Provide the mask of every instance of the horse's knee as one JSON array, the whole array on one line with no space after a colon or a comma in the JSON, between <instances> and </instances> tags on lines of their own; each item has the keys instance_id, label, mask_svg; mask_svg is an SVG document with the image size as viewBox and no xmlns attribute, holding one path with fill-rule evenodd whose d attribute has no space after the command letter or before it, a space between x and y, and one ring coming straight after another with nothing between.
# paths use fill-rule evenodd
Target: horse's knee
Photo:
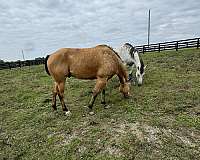
<instances>
[{"instance_id":1,"label":"horse's knee","mask_svg":"<svg viewBox=\"0 0 200 160\"><path fill-rule=\"evenodd\" d=\"M107 80L105 79L97 79L97 81L93 91L93 96L95 96L96 95L104 89L107 83Z\"/></svg>"},{"instance_id":2,"label":"horse's knee","mask_svg":"<svg viewBox=\"0 0 200 160\"><path fill-rule=\"evenodd\" d=\"M58 90L60 94L63 94L64 92L64 85L59 85Z\"/></svg>"},{"instance_id":3,"label":"horse's knee","mask_svg":"<svg viewBox=\"0 0 200 160\"><path fill-rule=\"evenodd\" d=\"M56 90L60 99L62 99L64 96L64 92L65 82L60 82L62 83L58 83L57 86Z\"/></svg>"}]
</instances>

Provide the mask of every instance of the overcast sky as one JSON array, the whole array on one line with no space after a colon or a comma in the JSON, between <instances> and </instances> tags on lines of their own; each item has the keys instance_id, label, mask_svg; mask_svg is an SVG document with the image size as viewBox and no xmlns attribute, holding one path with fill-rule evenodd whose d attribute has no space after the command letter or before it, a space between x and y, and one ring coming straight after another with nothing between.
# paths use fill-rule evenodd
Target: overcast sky
<instances>
[{"instance_id":1,"label":"overcast sky","mask_svg":"<svg viewBox=\"0 0 200 160\"><path fill-rule=\"evenodd\" d=\"M100 44L108 44L113 47L117 47L126 42L136 45L145 44L147 43L147 33L148 11L149 7L151 10L151 33L150 42L160 42L197 37L200 37L200 0L75 0L0 0L0 58L7 61L12 60L22 60L22 55L21 50L24 49L25 59L32 59L36 57L44 56L62 47L91 47Z\"/></svg>"}]
</instances>

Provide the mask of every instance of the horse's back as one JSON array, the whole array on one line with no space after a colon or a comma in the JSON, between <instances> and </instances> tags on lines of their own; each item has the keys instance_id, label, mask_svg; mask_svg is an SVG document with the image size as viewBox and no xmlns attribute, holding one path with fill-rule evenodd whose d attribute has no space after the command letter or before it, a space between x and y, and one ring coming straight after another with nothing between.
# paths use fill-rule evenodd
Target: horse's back
<instances>
[{"instance_id":1,"label":"horse's back","mask_svg":"<svg viewBox=\"0 0 200 160\"><path fill-rule=\"evenodd\" d=\"M99 76L109 76L109 77L117 73L120 61L121 61L117 56L111 49L104 45L100 45L92 48L64 48L60 49L54 53L49 57L48 64L49 69L50 67L50 72L58 77L62 75L66 76L70 75L80 79L94 79L98 77Z\"/></svg>"},{"instance_id":2,"label":"horse's back","mask_svg":"<svg viewBox=\"0 0 200 160\"><path fill-rule=\"evenodd\" d=\"M107 74L108 71L110 67L109 68L106 62L110 60L109 59L108 56L105 56L104 52L105 51L99 48L94 47L92 48L85 48L76 50L72 50L72 52L70 52L70 71L71 75L77 78L82 79L96 79L97 77L102 75L102 73Z\"/></svg>"}]
</instances>

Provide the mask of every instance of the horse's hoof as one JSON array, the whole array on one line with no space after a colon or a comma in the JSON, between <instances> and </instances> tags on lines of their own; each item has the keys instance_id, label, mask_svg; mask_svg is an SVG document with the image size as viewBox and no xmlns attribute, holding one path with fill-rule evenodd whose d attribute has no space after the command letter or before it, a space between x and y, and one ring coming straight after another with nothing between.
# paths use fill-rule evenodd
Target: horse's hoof
<instances>
[{"instance_id":1,"label":"horse's hoof","mask_svg":"<svg viewBox=\"0 0 200 160\"><path fill-rule=\"evenodd\" d=\"M104 105L107 103L104 101L102 101L101 104Z\"/></svg>"},{"instance_id":2,"label":"horse's hoof","mask_svg":"<svg viewBox=\"0 0 200 160\"><path fill-rule=\"evenodd\" d=\"M106 105L105 104L104 109L108 109L112 106L109 105Z\"/></svg>"},{"instance_id":3,"label":"horse's hoof","mask_svg":"<svg viewBox=\"0 0 200 160\"><path fill-rule=\"evenodd\" d=\"M89 115L94 115L95 114L92 110L91 112L90 110Z\"/></svg>"},{"instance_id":4,"label":"horse's hoof","mask_svg":"<svg viewBox=\"0 0 200 160\"><path fill-rule=\"evenodd\" d=\"M66 111L64 114L67 116L70 116L71 114L71 112L70 111Z\"/></svg>"},{"instance_id":5,"label":"horse's hoof","mask_svg":"<svg viewBox=\"0 0 200 160\"><path fill-rule=\"evenodd\" d=\"M51 107L54 109L52 110L57 111L57 108L54 106Z\"/></svg>"}]
</instances>

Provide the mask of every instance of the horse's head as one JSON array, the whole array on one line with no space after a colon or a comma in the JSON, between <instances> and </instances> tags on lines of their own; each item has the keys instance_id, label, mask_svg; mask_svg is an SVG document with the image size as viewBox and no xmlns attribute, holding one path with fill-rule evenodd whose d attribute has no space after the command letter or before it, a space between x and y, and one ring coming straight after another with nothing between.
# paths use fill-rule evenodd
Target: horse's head
<instances>
[{"instance_id":1,"label":"horse's head","mask_svg":"<svg viewBox=\"0 0 200 160\"><path fill-rule=\"evenodd\" d=\"M144 64L142 60L141 61L140 65L137 66L136 73L136 77L138 85L139 86L141 86L143 82L143 77L145 74L145 70L146 66L144 66Z\"/></svg>"},{"instance_id":2,"label":"horse's head","mask_svg":"<svg viewBox=\"0 0 200 160\"><path fill-rule=\"evenodd\" d=\"M122 47L122 49L126 51L126 53L129 52L127 53L131 56L127 58L129 59L126 59L125 63L128 65L130 64L132 67L133 63L136 67L136 77L138 85L139 86L141 86L143 82L143 77L145 73L145 67L142 58L140 56L138 51L136 47L135 47L129 43L125 43ZM133 69L131 72L131 76L133 71ZM132 79L132 77L128 77L131 79Z\"/></svg>"},{"instance_id":3,"label":"horse's head","mask_svg":"<svg viewBox=\"0 0 200 160\"><path fill-rule=\"evenodd\" d=\"M142 59L139 54L137 49L130 44L129 43L125 43L124 46L128 47L126 48L129 49L129 54L131 55L131 59L132 57L134 64L135 62L136 70L136 77L138 85L139 86L141 86L143 82L143 77L145 73L145 71L146 65L145 67Z\"/></svg>"},{"instance_id":4,"label":"horse's head","mask_svg":"<svg viewBox=\"0 0 200 160\"><path fill-rule=\"evenodd\" d=\"M125 98L128 98L130 95L130 84L127 82L123 83L125 84L120 84L119 91L123 94Z\"/></svg>"}]
</instances>

